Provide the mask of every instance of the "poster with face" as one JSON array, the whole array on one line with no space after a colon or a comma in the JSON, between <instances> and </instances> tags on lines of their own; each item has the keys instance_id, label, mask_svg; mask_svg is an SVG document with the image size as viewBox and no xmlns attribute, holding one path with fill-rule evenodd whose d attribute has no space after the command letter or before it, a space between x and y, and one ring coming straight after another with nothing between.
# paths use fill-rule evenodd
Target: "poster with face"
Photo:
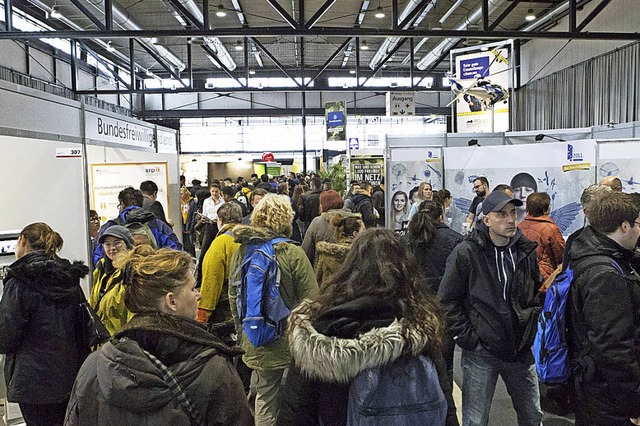
<instances>
[{"instance_id":1,"label":"poster with face","mask_svg":"<svg viewBox=\"0 0 640 426\"><path fill-rule=\"evenodd\" d=\"M598 142L598 155L597 178L598 181L608 176L615 176L621 179L622 185L622 191L627 193L640 192L640 142L636 141L620 142L607 142Z\"/></svg>"},{"instance_id":2,"label":"poster with face","mask_svg":"<svg viewBox=\"0 0 640 426\"><path fill-rule=\"evenodd\" d=\"M526 197L534 192L547 192L551 198L551 216L562 231L564 235L568 235L584 225L584 218L579 201L582 189L595 182L596 153L595 141L591 140L506 146L468 147L445 148L444 152L446 188L452 193L455 208L464 216L468 215L471 203L476 194L473 187L477 177L482 176L488 178L490 191L500 184L509 185L513 191L513 197L522 200L524 205L518 208L518 219L522 220L526 214ZM460 233L463 229L454 229Z\"/></svg>"},{"instance_id":3,"label":"poster with face","mask_svg":"<svg viewBox=\"0 0 640 426\"><path fill-rule=\"evenodd\" d=\"M386 209L387 215L386 223L388 228L401 232L406 229L410 209L413 204L419 201L419 195L420 185L423 184L423 193L429 190L436 191L443 188L443 176L442 147L392 147L390 151L390 159L387 164L388 169L386 190L387 206L392 206Z\"/></svg>"}]
</instances>

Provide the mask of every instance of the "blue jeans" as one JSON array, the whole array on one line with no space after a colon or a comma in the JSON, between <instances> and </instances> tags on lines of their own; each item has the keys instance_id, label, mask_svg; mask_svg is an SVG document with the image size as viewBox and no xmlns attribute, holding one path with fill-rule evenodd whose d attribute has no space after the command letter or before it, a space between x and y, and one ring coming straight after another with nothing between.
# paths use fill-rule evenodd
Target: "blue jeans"
<instances>
[{"instance_id":1,"label":"blue jeans","mask_svg":"<svg viewBox=\"0 0 640 426\"><path fill-rule=\"evenodd\" d=\"M461 363L463 372L462 401L462 426L483 426L487 424L498 375L502 376L516 412L519 426L541 426L543 414L540 405L540 398L537 375L534 363L529 363L517 361L509 362L498 359L486 350L482 349L478 351L463 350Z\"/></svg>"}]
</instances>

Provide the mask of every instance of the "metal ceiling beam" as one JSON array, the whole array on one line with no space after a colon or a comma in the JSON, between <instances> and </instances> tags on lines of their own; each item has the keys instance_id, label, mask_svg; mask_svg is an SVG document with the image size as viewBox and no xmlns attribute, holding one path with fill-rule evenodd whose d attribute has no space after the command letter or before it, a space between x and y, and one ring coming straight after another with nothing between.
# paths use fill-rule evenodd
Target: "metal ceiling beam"
<instances>
[{"instance_id":1,"label":"metal ceiling beam","mask_svg":"<svg viewBox=\"0 0 640 426\"><path fill-rule=\"evenodd\" d=\"M396 26L401 29L406 29L412 24L415 19L433 0L422 0L407 16L404 20Z\"/></svg>"},{"instance_id":2,"label":"metal ceiling beam","mask_svg":"<svg viewBox=\"0 0 640 426\"><path fill-rule=\"evenodd\" d=\"M203 37L208 36L226 38L250 37L254 38L259 37L315 37L319 36L330 37L407 37L406 31L398 29L370 28L327 28L315 27L311 29L305 29L265 27L255 28L219 28L208 30L135 30L113 31L76 31L72 30L33 32L0 32L0 40L29 40L46 38L85 39L118 39L162 37L169 38L173 37L178 38ZM640 33L611 32L605 31L581 32L573 31L526 32L511 30L488 31L476 30L439 30L417 29L411 32L412 37L458 38L503 39L507 38L520 39L568 39L591 40L640 40Z\"/></svg>"},{"instance_id":3,"label":"metal ceiling beam","mask_svg":"<svg viewBox=\"0 0 640 426\"><path fill-rule=\"evenodd\" d=\"M106 30L106 27L104 23L90 11L89 10L80 0L71 0L72 3L88 18L101 30Z\"/></svg>"},{"instance_id":4,"label":"metal ceiling beam","mask_svg":"<svg viewBox=\"0 0 640 426\"><path fill-rule=\"evenodd\" d=\"M382 92L403 90L405 88L400 86L350 87L346 89L342 87L322 87L318 86L310 87L265 87L261 89L254 87L244 87L207 89L200 87L191 89L185 85L184 87L179 87L175 89L127 89L79 90L74 92L81 95L103 95L126 94L165 94L188 93L214 94L243 93L251 92L255 93L284 92L290 93L309 92ZM420 88L420 92L446 93L450 93L450 90L442 90L442 88L429 89L425 88Z\"/></svg>"},{"instance_id":5,"label":"metal ceiling beam","mask_svg":"<svg viewBox=\"0 0 640 426\"><path fill-rule=\"evenodd\" d=\"M306 23L306 28L309 29L313 27L330 8L335 4L337 0L326 0L325 2L311 18Z\"/></svg>"},{"instance_id":6,"label":"metal ceiling beam","mask_svg":"<svg viewBox=\"0 0 640 426\"><path fill-rule=\"evenodd\" d=\"M612 1L610 0L602 0L589 14L588 16L584 18L584 19L576 29L576 31L581 32L604 8Z\"/></svg>"},{"instance_id":7,"label":"metal ceiling beam","mask_svg":"<svg viewBox=\"0 0 640 426\"><path fill-rule=\"evenodd\" d=\"M104 3L105 11L104 9L105 23L106 30L110 30L109 31L113 29L113 14L112 1L110 0L105 0Z\"/></svg>"},{"instance_id":8,"label":"metal ceiling beam","mask_svg":"<svg viewBox=\"0 0 640 426\"><path fill-rule=\"evenodd\" d=\"M246 85L241 82L236 76L232 74L231 70L222 63L215 52L206 44L201 46L201 47L209 56L228 76L236 81L240 86L245 87Z\"/></svg>"},{"instance_id":9,"label":"metal ceiling beam","mask_svg":"<svg viewBox=\"0 0 640 426\"><path fill-rule=\"evenodd\" d=\"M187 9L183 5L179 0L168 0L169 4L179 13L192 25L200 29L204 29L206 28L202 22L196 17Z\"/></svg>"},{"instance_id":10,"label":"metal ceiling beam","mask_svg":"<svg viewBox=\"0 0 640 426\"><path fill-rule=\"evenodd\" d=\"M253 42L268 56L281 71L299 87L302 87L303 85L299 83L288 73L284 67L266 47L259 41L255 38L252 38Z\"/></svg>"},{"instance_id":11,"label":"metal ceiling beam","mask_svg":"<svg viewBox=\"0 0 640 426\"><path fill-rule=\"evenodd\" d=\"M9 32L13 31L13 20L12 22L13 9L12 0L4 0L5 25L5 30Z\"/></svg>"},{"instance_id":12,"label":"metal ceiling beam","mask_svg":"<svg viewBox=\"0 0 640 426\"><path fill-rule=\"evenodd\" d=\"M509 3L509 4L505 10L497 17L489 27L488 30L494 30L521 2L521 0L514 0Z\"/></svg>"},{"instance_id":13,"label":"metal ceiling beam","mask_svg":"<svg viewBox=\"0 0 640 426\"><path fill-rule=\"evenodd\" d=\"M107 62L103 59L101 55L99 55L89 47L86 43L80 42L81 47L95 58L97 62L104 66L109 72L114 79L122 83L128 90L132 90L132 86L122 78L119 74L117 70L112 70L109 67Z\"/></svg>"},{"instance_id":14,"label":"metal ceiling beam","mask_svg":"<svg viewBox=\"0 0 640 426\"><path fill-rule=\"evenodd\" d=\"M290 26L295 29L299 28L299 24L276 0L266 0Z\"/></svg>"},{"instance_id":15,"label":"metal ceiling beam","mask_svg":"<svg viewBox=\"0 0 640 426\"><path fill-rule=\"evenodd\" d=\"M358 84L358 86L362 86L374 76L394 54L405 44L408 39L409 38L404 38L397 44L377 66L374 70L373 68L372 74L363 81L362 84Z\"/></svg>"},{"instance_id":16,"label":"metal ceiling beam","mask_svg":"<svg viewBox=\"0 0 640 426\"><path fill-rule=\"evenodd\" d=\"M341 46L337 48L327 60L320 68L316 75L312 77L308 84L310 84L316 80L328 67L331 63L347 46L352 40L352 38L349 38L343 42Z\"/></svg>"},{"instance_id":17,"label":"metal ceiling beam","mask_svg":"<svg viewBox=\"0 0 640 426\"><path fill-rule=\"evenodd\" d=\"M187 86L176 72L163 61L161 59L157 53L152 50L145 44L138 41L138 44L150 55L175 79L184 87L186 88Z\"/></svg>"}]
</instances>

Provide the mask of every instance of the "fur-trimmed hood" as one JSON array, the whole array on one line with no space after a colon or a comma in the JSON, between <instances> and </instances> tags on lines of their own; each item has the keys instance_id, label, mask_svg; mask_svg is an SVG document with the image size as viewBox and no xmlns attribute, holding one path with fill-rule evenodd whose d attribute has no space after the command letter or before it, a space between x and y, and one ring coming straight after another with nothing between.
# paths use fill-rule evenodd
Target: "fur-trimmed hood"
<instances>
[{"instance_id":1,"label":"fur-trimmed hood","mask_svg":"<svg viewBox=\"0 0 640 426\"><path fill-rule=\"evenodd\" d=\"M326 382L336 383L348 383L360 372L366 369L390 363L403 355L410 354L416 356L422 353L432 339L419 324L411 324L404 318L393 320L388 326L374 328L352 338L342 338L324 335L317 331L312 322L309 312L312 302L306 300L292 312L289 319L289 332L290 352L296 365L306 377Z\"/></svg>"},{"instance_id":2,"label":"fur-trimmed hood","mask_svg":"<svg viewBox=\"0 0 640 426\"><path fill-rule=\"evenodd\" d=\"M8 269L7 281L11 278L16 278L35 291L42 294L49 299L55 302L61 302L69 300L75 301L78 296L79 280L88 274L89 268L80 261L71 262L59 257L48 258L42 251L34 251L26 255L12 264Z\"/></svg>"},{"instance_id":3,"label":"fur-trimmed hood","mask_svg":"<svg viewBox=\"0 0 640 426\"><path fill-rule=\"evenodd\" d=\"M333 243L321 241L316 244L316 253L318 256L323 254L342 259L345 258L351 248L351 241L347 241L339 243Z\"/></svg>"},{"instance_id":4,"label":"fur-trimmed hood","mask_svg":"<svg viewBox=\"0 0 640 426\"><path fill-rule=\"evenodd\" d=\"M244 244L256 243L270 240L277 237L284 237L284 235L279 234L268 228L245 225L237 225L232 232L237 243Z\"/></svg>"}]
</instances>

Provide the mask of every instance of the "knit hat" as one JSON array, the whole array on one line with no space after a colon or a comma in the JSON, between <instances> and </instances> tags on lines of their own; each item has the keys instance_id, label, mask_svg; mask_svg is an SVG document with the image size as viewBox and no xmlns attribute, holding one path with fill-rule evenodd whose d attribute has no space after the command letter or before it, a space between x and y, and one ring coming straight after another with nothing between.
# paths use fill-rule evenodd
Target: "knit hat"
<instances>
[{"instance_id":1,"label":"knit hat","mask_svg":"<svg viewBox=\"0 0 640 426\"><path fill-rule=\"evenodd\" d=\"M522 172L515 175L512 179L510 183L512 190L516 190L518 188L525 187L532 188L537 193L537 184L535 178L528 173Z\"/></svg>"},{"instance_id":2,"label":"knit hat","mask_svg":"<svg viewBox=\"0 0 640 426\"><path fill-rule=\"evenodd\" d=\"M111 236L125 241L127 248L131 249L134 245L134 240L129 230L123 226L117 225L113 225L106 230L100 237L98 241L102 245L107 236Z\"/></svg>"},{"instance_id":3,"label":"knit hat","mask_svg":"<svg viewBox=\"0 0 640 426\"><path fill-rule=\"evenodd\" d=\"M501 210L507 203L512 203L516 206L522 206L523 204L522 200L512 198L507 194L501 191L495 191L490 194L483 200L482 205L482 213L485 215L491 212L496 212Z\"/></svg>"}]
</instances>

